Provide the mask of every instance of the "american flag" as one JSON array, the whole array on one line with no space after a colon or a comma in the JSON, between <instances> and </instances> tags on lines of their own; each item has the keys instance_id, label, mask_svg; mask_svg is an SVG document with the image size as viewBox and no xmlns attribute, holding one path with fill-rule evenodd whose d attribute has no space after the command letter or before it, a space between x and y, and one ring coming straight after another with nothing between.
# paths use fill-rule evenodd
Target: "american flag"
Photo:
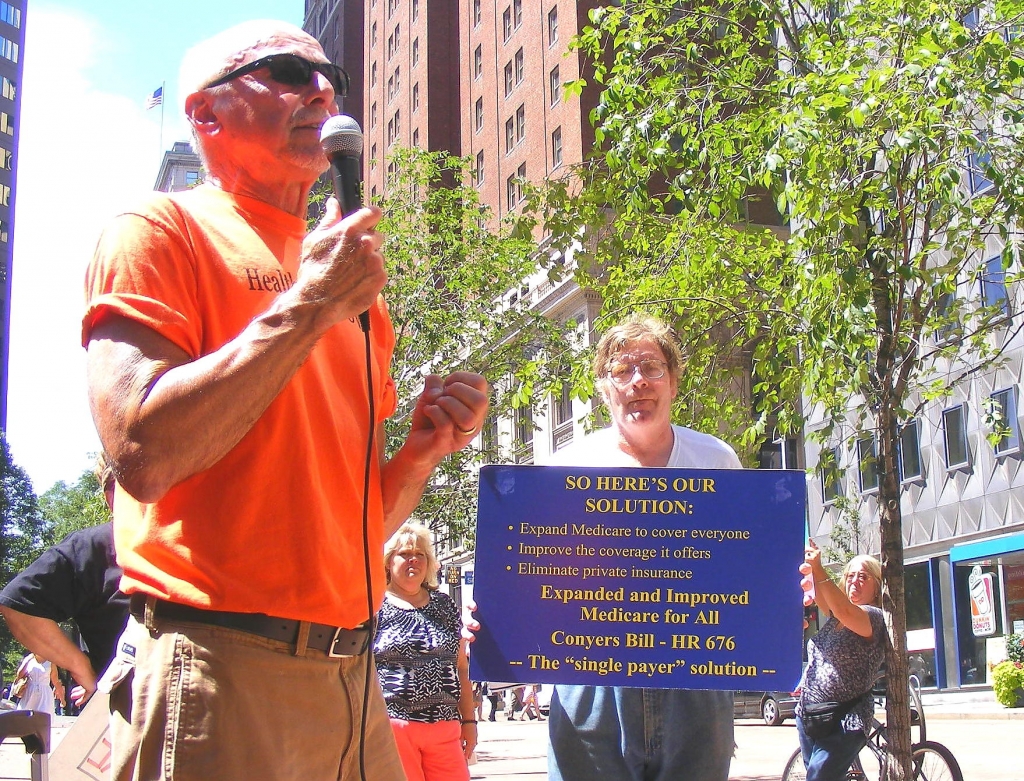
<instances>
[{"instance_id":1,"label":"american flag","mask_svg":"<svg viewBox=\"0 0 1024 781\"><path fill-rule=\"evenodd\" d=\"M162 104L163 94L163 85L154 91L146 100L144 105L147 110Z\"/></svg>"}]
</instances>

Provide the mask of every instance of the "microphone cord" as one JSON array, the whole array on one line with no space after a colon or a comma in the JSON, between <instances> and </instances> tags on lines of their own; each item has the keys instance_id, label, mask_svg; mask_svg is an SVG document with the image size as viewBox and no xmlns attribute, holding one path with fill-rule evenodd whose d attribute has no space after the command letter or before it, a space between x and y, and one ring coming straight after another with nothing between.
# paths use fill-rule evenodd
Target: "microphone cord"
<instances>
[{"instance_id":1,"label":"microphone cord","mask_svg":"<svg viewBox=\"0 0 1024 781\"><path fill-rule=\"evenodd\" d=\"M359 764L361 781L367 781L365 762L365 744L368 716L368 702L370 694L371 676L375 678L373 659L373 650L376 624L372 593L372 578L369 545L368 522L368 510L372 459L374 454L375 436L375 401L372 374L372 363L369 315L367 311L359 315L359 324L364 336L368 407L369 411L369 430L365 457L362 512L362 527L365 581L368 616L368 642L366 652L363 698L361 706L359 748Z\"/></svg>"}]
</instances>

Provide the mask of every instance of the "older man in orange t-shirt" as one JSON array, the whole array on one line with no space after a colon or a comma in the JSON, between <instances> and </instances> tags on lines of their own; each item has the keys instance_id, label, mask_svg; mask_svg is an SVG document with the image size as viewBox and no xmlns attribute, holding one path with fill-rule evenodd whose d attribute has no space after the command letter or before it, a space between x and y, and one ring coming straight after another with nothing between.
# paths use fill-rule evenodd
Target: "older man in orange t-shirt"
<instances>
[{"instance_id":1,"label":"older man in orange t-shirt","mask_svg":"<svg viewBox=\"0 0 1024 781\"><path fill-rule=\"evenodd\" d=\"M366 207L343 219L333 199L320 225L307 235L304 222L309 189L328 165L319 143L319 128L332 113L348 79L303 30L278 22L253 22L229 30L191 49L181 67L185 109L208 173L205 185L184 193L156 195L107 226L88 272L84 333L92 414L118 479L114 537L133 614L103 685L112 691L113 779L322 779L355 778L403 778L378 687L366 678L368 622L382 599L382 541L412 512L436 463L474 438L486 413L486 382L470 372L428 377L404 445L389 461L382 458L380 424L397 403L388 371L395 338L381 294L386 280L376 208ZM368 310L371 330L362 332L357 315Z\"/></svg>"}]
</instances>

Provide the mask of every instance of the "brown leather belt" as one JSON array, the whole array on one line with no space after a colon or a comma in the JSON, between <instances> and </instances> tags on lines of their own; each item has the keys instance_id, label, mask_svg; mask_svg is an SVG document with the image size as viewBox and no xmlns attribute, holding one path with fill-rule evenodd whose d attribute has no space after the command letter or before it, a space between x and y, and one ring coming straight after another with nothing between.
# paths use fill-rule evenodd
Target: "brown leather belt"
<instances>
[{"instance_id":1,"label":"brown leather belt","mask_svg":"<svg viewBox=\"0 0 1024 781\"><path fill-rule=\"evenodd\" d=\"M227 628L294 645L298 640L300 621L276 617L263 614L208 610L156 599L153 611L154 618L182 622L197 623ZM370 621L359 627L350 629L314 623L309 624L310 629L306 647L315 650L323 651L332 657L360 655L366 650L370 636ZM147 595L139 593L130 595L130 611L138 620L144 620Z\"/></svg>"}]
</instances>

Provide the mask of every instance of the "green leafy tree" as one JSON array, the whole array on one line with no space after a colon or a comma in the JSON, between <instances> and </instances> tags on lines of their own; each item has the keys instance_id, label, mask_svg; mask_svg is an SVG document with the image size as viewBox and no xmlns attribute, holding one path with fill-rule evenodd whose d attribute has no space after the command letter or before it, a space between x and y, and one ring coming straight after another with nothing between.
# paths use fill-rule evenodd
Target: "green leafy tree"
<instances>
[{"instance_id":1,"label":"green leafy tree","mask_svg":"<svg viewBox=\"0 0 1024 781\"><path fill-rule=\"evenodd\" d=\"M887 654L893 778L911 778L900 485L897 463L898 425L958 381L993 364L1014 331L998 293L1019 274L1020 235L1016 227L1024 200L1024 93L1020 3L999 1L979 7L942 0L893 4L870 0L854 3L732 0L641 0L598 8L577 43L590 58L603 91L593 117L601 154L580 170L581 195L573 197L570 183L551 188L544 204L556 242L566 243L588 231L580 278L601 291L608 316L639 306L659 311L674 323L688 354L677 411L681 420L705 429L739 431L748 452L767 437L799 431L809 414L824 422L815 435L830 441L871 433L876 437L885 614L892 642ZM783 218L775 228L756 216L774 211ZM1002 258L995 267L982 264L994 251Z\"/></svg>"},{"instance_id":2,"label":"green leafy tree","mask_svg":"<svg viewBox=\"0 0 1024 781\"><path fill-rule=\"evenodd\" d=\"M38 505L31 481L26 472L14 462L5 436L0 434L0 518L0 582L5 584L35 559L41 549L46 545L46 523ZM3 665L5 680L10 680L25 650L14 639L5 622L0 621L0 659Z\"/></svg>"},{"instance_id":3,"label":"green leafy tree","mask_svg":"<svg viewBox=\"0 0 1024 781\"><path fill-rule=\"evenodd\" d=\"M480 202L476 188L466 184L471 176L469 161L440 152L398 148L388 160L392 173L380 205L384 215L379 228L386 238L383 249L389 280L384 292L397 338L392 368L399 408L386 424L387 451L391 453L403 442L427 372L445 376L460 369L482 373L491 385L490 417L508 416L512 407L528 403L552 384L551 358L563 354L569 343L564 335L575 324L557 323L544 317L520 297L510 297L530 275L550 266L547 254L539 252L533 232L535 219L515 213L500 221ZM476 466L503 461L509 454L483 436L480 444L451 455L440 465L415 514L451 543L471 543L476 515ZM314 212L330 190L321 185L313 195Z\"/></svg>"},{"instance_id":4,"label":"green leafy tree","mask_svg":"<svg viewBox=\"0 0 1024 781\"><path fill-rule=\"evenodd\" d=\"M57 482L38 499L39 509L47 522L47 534L48 544L55 544L72 532L109 521L111 516L98 480L93 470L85 470L74 484L70 485L63 481Z\"/></svg>"}]
</instances>

